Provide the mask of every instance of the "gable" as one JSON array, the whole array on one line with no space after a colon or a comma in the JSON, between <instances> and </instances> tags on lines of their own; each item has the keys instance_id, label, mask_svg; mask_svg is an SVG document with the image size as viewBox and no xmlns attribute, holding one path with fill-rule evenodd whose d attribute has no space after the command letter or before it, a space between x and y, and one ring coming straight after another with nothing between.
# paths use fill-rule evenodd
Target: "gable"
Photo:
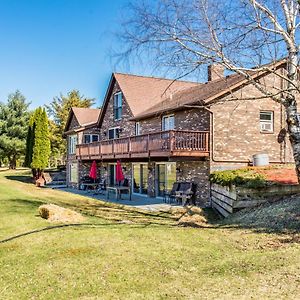
<instances>
[{"instance_id":1,"label":"gable","mask_svg":"<svg viewBox=\"0 0 300 300\"><path fill-rule=\"evenodd\" d=\"M68 117L64 132L72 131L76 129L80 128L80 125L77 119L72 110L72 108L69 113L69 117Z\"/></svg>"},{"instance_id":2,"label":"gable","mask_svg":"<svg viewBox=\"0 0 300 300\"><path fill-rule=\"evenodd\" d=\"M113 73L104 99L102 114L99 119L99 124L101 124L107 108L107 103L111 97L117 83L120 90L123 94L125 100L131 112L133 117L152 107L155 104L162 102L165 98L185 89L201 85L200 83L167 79L134 75L129 74Z\"/></svg>"}]
</instances>

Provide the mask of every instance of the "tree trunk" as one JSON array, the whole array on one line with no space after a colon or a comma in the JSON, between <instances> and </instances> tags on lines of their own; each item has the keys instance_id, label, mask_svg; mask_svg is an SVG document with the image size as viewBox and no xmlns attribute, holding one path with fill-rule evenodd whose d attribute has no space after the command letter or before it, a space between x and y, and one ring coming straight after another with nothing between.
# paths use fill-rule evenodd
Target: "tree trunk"
<instances>
[{"instance_id":1,"label":"tree trunk","mask_svg":"<svg viewBox=\"0 0 300 300\"><path fill-rule=\"evenodd\" d=\"M12 170L16 169L16 156L14 155L13 154L12 158L9 159L9 169L14 169Z\"/></svg>"},{"instance_id":2,"label":"tree trunk","mask_svg":"<svg viewBox=\"0 0 300 300\"><path fill-rule=\"evenodd\" d=\"M296 94L297 92L295 87L298 86L297 80L298 78L298 70L297 65L298 61L297 57L299 52L295 49L290 49L289 54L287 66L288 75L289 81L287 81L287 94L285 98L285 103L287 122L289 137L293 151L294 160L295 160L296 171L298 179L298 182L300 182L300 121L299 116L297 112L297 107Z\"/></svg>"}]
</instances>

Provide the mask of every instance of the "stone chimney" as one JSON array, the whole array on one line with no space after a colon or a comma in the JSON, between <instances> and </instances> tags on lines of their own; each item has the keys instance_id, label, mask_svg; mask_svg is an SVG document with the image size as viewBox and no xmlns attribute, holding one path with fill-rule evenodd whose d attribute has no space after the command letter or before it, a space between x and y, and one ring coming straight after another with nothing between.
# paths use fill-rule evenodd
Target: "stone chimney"
<instances>
[{"instance_id":1,"label":"stone chimney","mask_svg":"<svg viewBox=\"0 0 300 300\"><path fill-rule=\"evenodd\" d=\"M216 63L208 66L208 81L213 81L222 78L224 78L224 74L225 68L220 64Z\"/></svg>"}]
</instances>

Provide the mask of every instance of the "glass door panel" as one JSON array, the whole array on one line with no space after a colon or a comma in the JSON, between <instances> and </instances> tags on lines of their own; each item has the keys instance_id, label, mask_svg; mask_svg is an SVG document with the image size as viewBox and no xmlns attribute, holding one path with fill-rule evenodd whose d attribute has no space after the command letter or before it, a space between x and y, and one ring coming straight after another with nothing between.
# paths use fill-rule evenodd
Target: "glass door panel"
<instances>
[{"instance_id":1,"label":"glass door panel","mask_svg":"<svg viewBox=\"0 0 300 300\"><path fill-rule=\"evenodd\" d=\"M143 194L147 194L148 186L148 166L146 164L142 164L141 167L141 193Z\"/></svg>"},{"instance_id":2,"label":"glass door panel","mask_svg":"<svg viewBox=\"0 0 300 300\"><path fill-rule=\"evenodd\" d=\"M114 186L115 184L115 165L111 164L109 166L109 184L110 186Z\"/></svg>"},{"instance_id":3,"label":"glass door panel","mask_svg":"<svg viewBox=\"0 0 300 300\"><path fill-rule=\"evenodd\" d=\"M169 163L167 164L166 165L166 173L167 177L166 188L168 191L171 191L172 188L174 183L176 182L176 163Z\"/></svg>"},{"instance_id":4,"label":"glass door panel","mask_svg":"<svg viewBox=\"0 0 300 300\"><path fill-rule=\"evenodd\" d=\"M165 165L163 164L158 164L157 167L157 180L158 184L157 189L157 195L159 196L163 196L164 194L165 186L166 182L166 178Z\"/></svg>"},{"instance_id":5,"label":"glass door panel","mask_svg":"<svg viewBox=\"0 0 300 300\"><path fill-rule=\"evenodd\" d=\"M136 193L140 193L140 178L141 180L140 171L140 165L138 164L133 164L133 192Z\"/></svg>"}]
</instances>

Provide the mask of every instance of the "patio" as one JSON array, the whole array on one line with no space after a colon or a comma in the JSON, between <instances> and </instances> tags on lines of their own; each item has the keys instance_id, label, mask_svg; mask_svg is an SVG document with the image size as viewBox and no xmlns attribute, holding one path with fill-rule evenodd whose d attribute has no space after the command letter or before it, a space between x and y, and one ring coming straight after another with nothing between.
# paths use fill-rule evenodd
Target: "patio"
<instances>
[{"instance_id":1,"label":"patio","mask_svg":"<svg viewBox=\"0 0 300 300\"><path fill-rule=\"evenodd\" d=\"M167 210L173 207L181 207L177 203L173 203L169 204L164 202L163 198L152 198L135 194L131 194L131 201L128 194L122 195L122 199L116 199L115 193L110 193L108 200L107 197L106 192L103 194L96 193L90 189L89 191L70 188L63 188L59 190L61 190L69 193L78 194L84 196L91 197L91 198L108 202L117 203L122 205L126 205L135 207L146 210L153 211L158 211Z\"/></svg>"}]
</instances>

